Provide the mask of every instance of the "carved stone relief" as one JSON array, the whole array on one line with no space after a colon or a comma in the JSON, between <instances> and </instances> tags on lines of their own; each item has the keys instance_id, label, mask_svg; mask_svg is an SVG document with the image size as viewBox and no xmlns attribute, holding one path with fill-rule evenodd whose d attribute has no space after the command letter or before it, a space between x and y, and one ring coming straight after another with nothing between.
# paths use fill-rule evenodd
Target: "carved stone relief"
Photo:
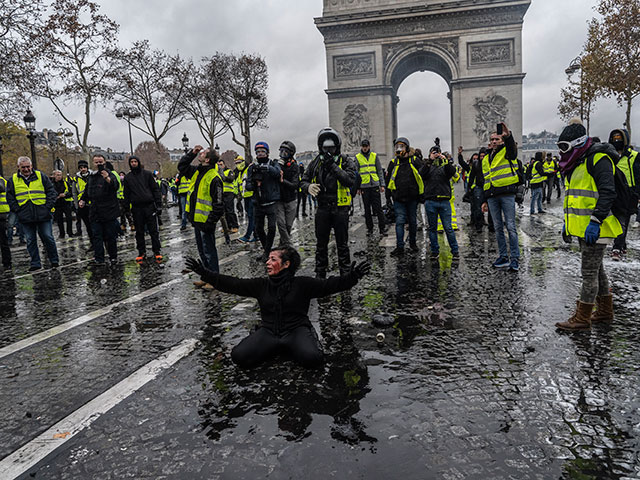
<instances>
[{"instance_id":1,"label":"carved stone relief","mask_svg":"<svg viewBox=\"0 0 640 480\"><path fill-rule=\"evenodd\" d=\"M489 91L485 97L476 97L474 104L477 113L475 118L476 122L474 130L479 140L481 145L486 145L489 140L491 134L495 129L495 125L506 120L508 113L508 100L500 95L497 94L493 91Z\"/></svg>"},{"instance_id":2,"label":"carved stone relief","mask_svg":"<svg viewBox=\"0 0 640 480\"><path fill-rule=\"evenodd\" d=\"M469 67L488 66L498 66L514 63L513 46L513 39L499 41L468 43L468 63Z\"/></svg>"},{"instance_id":3,"label":"carved stone relief","mask_svg":"<svg viewBox=\"0 0 640 480\"><path fill-rule=\"evenodd\" d=\"M384 67L386 69L396 55L398 53L406 49L416 47L420 48L420 45L430 45L435 46L447 52L451 56L453 60L457 62L459 53L458 40L457 38L444 38L446 39L441 39L413 42L404 42L388 45L384 45L383 49Z\"/></svg>"},{"instance_id":4,"label":"carved stone relief","mask_svg":"<svg viewBox=\"0 0 640 480\"><path fill-rule=\"evenodd\" d=\"M334 79L341 79L357 77L375 77L376 73L375 68L375 55L372 51L367 53L351 55L333 56L333 65Z\"/></svg>"},{"instance_id":5,"label":"carved stone relief","mask_svg":"<svg viewBox=\"0 0 640 480\"><path fill-rule=\"evenodd\" d=\"M344 139L343 144L344 146L343 151L348 152L353 152L359 150L361 140L370 138L370 130L368 110L363 104L351 104L346 106L343 119L343 129Z\"/></svg>"}]
</instances>

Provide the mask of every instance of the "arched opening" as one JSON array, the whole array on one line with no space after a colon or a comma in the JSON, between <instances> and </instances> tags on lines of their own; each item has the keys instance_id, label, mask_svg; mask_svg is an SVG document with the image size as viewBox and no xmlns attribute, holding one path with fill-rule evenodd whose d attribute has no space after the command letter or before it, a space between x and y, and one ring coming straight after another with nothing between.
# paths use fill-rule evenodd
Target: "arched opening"
<instances>
[{"instance_id":1,"label":"arched opening","mask_svg":"<svg viewBox=\"0 0 640 480\"><path fill-rule=\"evenodd\" d=\"M450 150L452 133L450 91L449 85L453 77L452 68L444 57L433 51L422 49L417 49L392 63L389 80L396 93L393 115L394 136L401 135L409 138L412 144L421 148L423 152L432 146L436 137L440 138L442 150Z\"/></svg>"}]
</instances>

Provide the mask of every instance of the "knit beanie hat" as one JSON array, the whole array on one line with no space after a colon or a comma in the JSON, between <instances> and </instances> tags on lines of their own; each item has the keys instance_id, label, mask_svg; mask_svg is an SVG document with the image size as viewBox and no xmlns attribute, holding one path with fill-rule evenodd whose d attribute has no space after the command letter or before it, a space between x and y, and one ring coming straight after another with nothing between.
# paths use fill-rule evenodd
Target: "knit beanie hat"
<instances>
[{"instance_id":1,"label":"knit beanie hat","mask_svg":"<svg viewBox=\"0 0 640 480\"><path fill-rule=\"evenodd\" d=\"M563 130L560 135L558 141L571 141L586 135L587 133L585 128L581 121L577 118L573 118L569 123Z\"/></svg>"}]
</instances>

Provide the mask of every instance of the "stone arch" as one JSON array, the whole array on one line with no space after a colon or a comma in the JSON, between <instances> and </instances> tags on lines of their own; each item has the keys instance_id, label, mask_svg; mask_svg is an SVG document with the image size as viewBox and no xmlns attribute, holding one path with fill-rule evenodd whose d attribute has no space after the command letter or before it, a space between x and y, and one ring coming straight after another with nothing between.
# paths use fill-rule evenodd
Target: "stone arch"
<instances>
[{"instance_id":1,"label":"stone arch","mask_svg":"<svg viewBox=\"0 0 640 480\"><path fill-rule=\"evenodd\" d=\"M458 69L455 60L449 55L436 46L420 44L406 47L390 56L385 64L384 83L393 87L396 91L404 79L415 72L426 71L430 71L439 75L449 84L454 80L458 78Z\"/></svg>"}]
</instances>

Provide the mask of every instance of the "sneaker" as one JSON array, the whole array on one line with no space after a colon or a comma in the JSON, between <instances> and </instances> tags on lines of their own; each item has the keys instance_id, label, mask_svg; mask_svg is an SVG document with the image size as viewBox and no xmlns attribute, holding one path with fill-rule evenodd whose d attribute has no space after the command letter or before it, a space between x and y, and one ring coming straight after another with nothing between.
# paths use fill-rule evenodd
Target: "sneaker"
<instances>
[{"instance_id":1,"label":"sneaker","mask_svg":"<svg viewBox=\"0 0 640 480\"><path fill-rule=\"evenodd\" d=\"M544 210L541 210L537 213L540 214L545 214L548 213Z\"/></svg>"},{"instance_id":2,"label":"sneaker","mask_svg":"<svg viewBox=\"0 0 640 480\"><path fill-rule=\"evenodd\" d=\"M159 263L162 262L163 258L163 256L159 253L158 253L154 255L155 261Z\"/></svg>"},{"instance_id":3,"label":"sneaker","mask_svg":"<svg viewBox=\"0 0 640 480\"><path fill-rule=\"evenodd\" d=\"M144 254L136 257L135 261L139 264L143 262L145 258L145 256Z\"/></svg>"},{"instance_id":4,"label":"sneaker","mask_svg":"<svg viewBox=\"0 0 640 480\"><path fill-rule=\"evenodd\" d=\"M30 272L36 271L41 269L43 267L39 266L31 266L29 269Z\"/></svg>"},{"instance_id":5,"label":"sneaker","mask_svg":"<svg viewBox=\"0 0 640 480\"><path fill-rule=\"evenodd\" d=\"M180 229L180 231L184 231L188 228L185 226L181 226Z\"/></svg>"},{"instance_id":6,"label":"sneaker","mask_svg":"<svg viewBox=\"0 0 640 480\"><path fill-rule=\"evenodd\" d=\"M510 264L508 268L512 271L519 271L519 263L517 259L513 259Z\"/></svg>"},{"instance_id":7,"label":"sneaker","mask_svg":"<svg viewBox=\"0 0 640 480\"><path fill-rule=\"evenodd\" d=\"M235 228L231 228L230 231L230 233L236 233L240 230L239 229L234 227Z\"/></svg>"},{"instance_id":8,"label":"sneaker","mask_svg":"<svg viewBox=\"0 0 640 480\"><path fill-rule=\"evenodd\" d=\"M616 249L614 249L613 251L612 249L611 256L612 260L616 261L620 261L622 258L622 254L620 250Z\"/></svg>"},{"instance_id":9,"label":"sneaker","mask_svg":"<svg viewBox=\"0 0 640 480\"><path fill-rule=\"evenodd\" d=\"M454 260L458 260L460 258L459 253L459 251L454 251L456 252L451 252L452 258Z\"/></svg>"},{"instance_id":10,"label":"sneaker","mask_svg":"<svg viewBox=\"0 0 640 480\"><path fill-rule=\"evenodd\" d=\"M638 221L636 221L632 224L632 228L640 228L640 222Z\"/></svg>"},{"instance_id":11,"label":"sneaker","mask_svg":"<svg viewBox=\"0 0 640 480\"><path fill-rule=\"evenodd\" d=\"M204 286L207 282L200 280L198 280L193 282L194 286L198 287L199 288Z\"/></svg>"},{"instance_id":12,"label":"sneaker","mask_svg":"<svg viewBox=\"0 0 640 480\"><path fill-rule=\"evenodd\" d=\"M243 243L247 243L250 242L250 239L245 236L241 236L243 237L239 237L238 240L239 241Z\"/></svg>"},{"instance_id":13,"label":"sneaker","mask_svg":"<svg viewBox=\"0 0 640 480\"><path fill-rule=\"evenodd\" d=\"M409 247L412 252L415 253L419 251L417 244L413 243L415 244L411 244L410 247Z\"/></svg>"},{"instance_id":14,"label":"sneaker","mask_svg":"<svg viewBox=\"0 0 640 480\"><path fill-rule=\"evenodd\" d=\"M508 268L510 265L509 259L506 257L500 257L495 261L493 262L492 266L495 268Z\"/></svg>"},{"instance_id":15,"label":"sneaker","mask_svg":"<svg viewBox=\"0 0 640 480\"><path fill-rule=\"evenodd\" d=\"M212 285L208 283L204 283L201 288L204 290L209 291L213 291L215 289Z\"/></svg>"},{"instance_id":16,"label":"sneaker","mask_svg":"<svg viewBox=\"0 0 640 480\"><path fill-rule=\"evenodd\" d=\"M430 255L430 260L433 261L437 261L439 258L439 253L432 252Z\"/></svg>"},{"instance_id":17,"label":"sneaker","mask_svg":"<svg viewBox=\"0 0 640 480\"><path fill-rule=\"evenodd\" d=\"M404 255L404 247L397 247L389 253L392 256L400 256Z\"/></svg>"},{"instance_id":18,"label":"sneaker","mask_svg":"<svg viewBox=\"0 0 640 480\"><path fill-rule=\"evenodd\" d=\"M258 242L258 238L255 237L253 238L247 242L252 243Z\"/></svg>"},{"instance_id":19,"label":"sneaker","mask_svg":"<svg viewBox=\"0 0 640 480\"><path fill-rule=\"evenodd\" d=\"M110 265L113 266L117 266L118 264L118 259L116 258L112 259L110 259Z\"/></svg>"}]
</instances>

